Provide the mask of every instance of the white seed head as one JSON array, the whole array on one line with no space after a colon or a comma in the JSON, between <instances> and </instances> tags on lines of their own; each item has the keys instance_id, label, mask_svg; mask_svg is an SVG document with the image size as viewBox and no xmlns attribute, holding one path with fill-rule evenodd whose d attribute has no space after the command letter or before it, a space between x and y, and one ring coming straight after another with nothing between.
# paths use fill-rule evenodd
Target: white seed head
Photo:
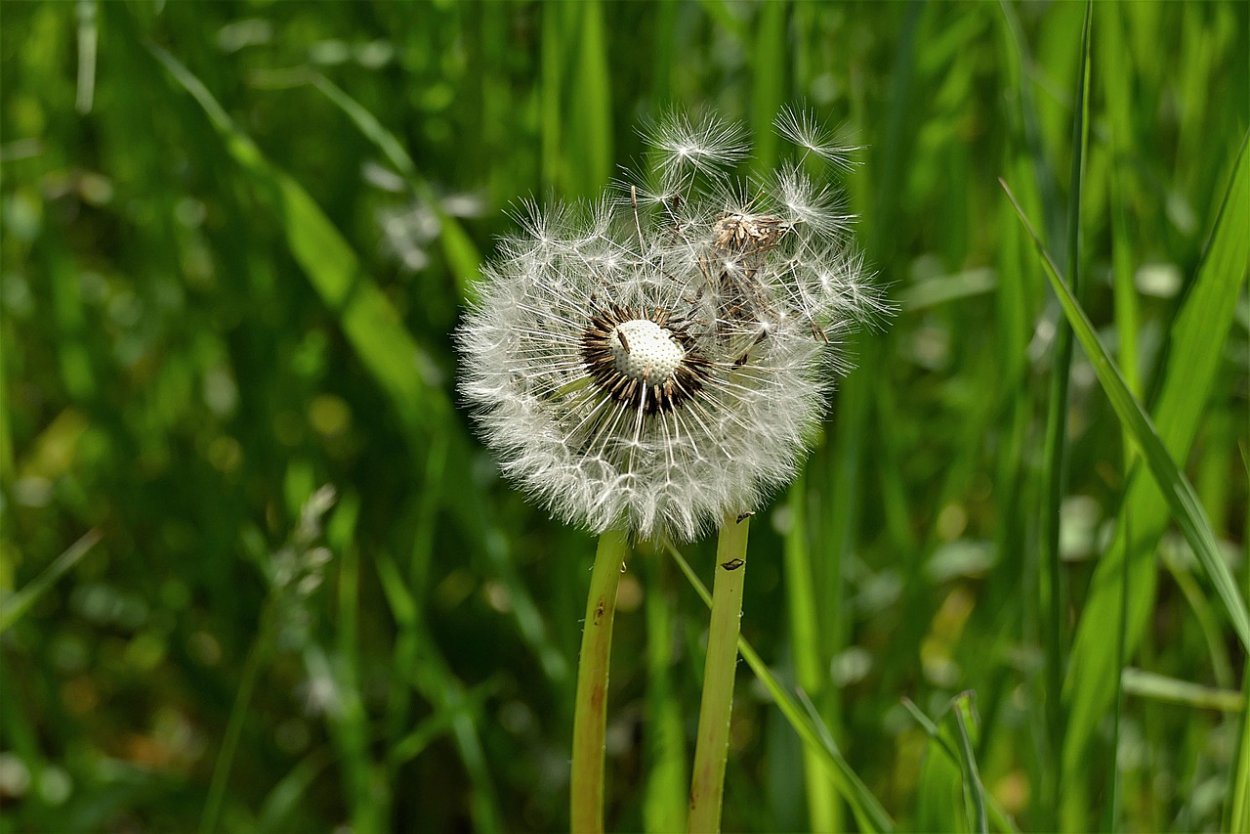
<instances>
[{"instance_id":1,"label":"white seed head","mask_svg":"<svg viewBox=\"0 0 1250 834\"><path fill-rule=\"evenodd\" d=\"M473 409L484 439L499 456L503 472L560 518L596 532L623 527L644 538L663 534L689 541L727 516L757 509L770 492L791 480L823 415L834 376L847 368L835 338L861 321L889 311L868 285L861 259L847 246L848 221L826 185L815 185L789 169L753 185L735 184L725 177L684 177L682 167L729 166L742 156L741 129L715 121L674 118L656 130L659 169L647 177L659 190L627 184L623 194L583 206L522 207L521 236L501 241L498 258L485 267L478 298L457 334L462 356L461 390Z\"/></svg>"}]
</instances>

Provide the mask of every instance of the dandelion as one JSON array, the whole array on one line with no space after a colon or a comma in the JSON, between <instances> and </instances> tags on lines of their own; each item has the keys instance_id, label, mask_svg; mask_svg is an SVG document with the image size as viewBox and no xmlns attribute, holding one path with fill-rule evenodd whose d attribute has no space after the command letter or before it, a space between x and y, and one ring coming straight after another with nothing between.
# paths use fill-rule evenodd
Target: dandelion
<instances>
[{"instance_id":1,"label":"dandelion","mask_svg":"<svg viewBox=\"0 0 1250 834\"><path fill-rule=\"evenodd\" d=\"M701 188L698 175L737 161L732 130L713 122L681 121L657 131L661 180L685 183L684 191L651 202L639 201L636 186L588 205L541 208L528 203L518 217L525 234L501 242L501 257L485 268L480 297L458 334L464 356L462 391L474 407L484 439L500 456L503 473L562 520L597 533L622 528L642 538L695 539L729 513L752 512L776 488L791 480L826 406L834 371L846 369L837 341L848 328L885 310L865 281L862 262L843 240L850 220L825 190L791 167L754 190L713 177Z\"/></svg>"},{"instance_id":2,"label":"dandelion","mask_svg":"<svg viewBox=\"0 0 1250 834\"><path fill-rule=\"evenodd\" d=\"M888 312L866 280L862 259L848 246L850 220L830 188L812 181L798 161L757 182L734 181L731 168L747 155L741 128L709 117L693 119L677 114L662 121L648 136L656 165L643 176L623 182L599 201L577 205L523 206L517 217L523 233L500 242L500 257L486 266L477 301L457 335L463 358L461 390L475 412L484 440L498 454L504 474L562 520L601 535L584 631L574 736L573 828L601 827L603 706L615 586L627 538L692 540L715 526L722 529L708 665L717 667L715 705L703 707L716 729L706 744L702 718L699 749L721 757L707 777L716 816L691 825L718 825L737 626L723 611L740 611L747 517L795 476L824 413L833 379L848 366L838 344L847 329ZM833 158L831 147L811 119L786 111L777 126L806 155ZM691 797L703 795L698 781Z\"/></svg>"}]
</instances>

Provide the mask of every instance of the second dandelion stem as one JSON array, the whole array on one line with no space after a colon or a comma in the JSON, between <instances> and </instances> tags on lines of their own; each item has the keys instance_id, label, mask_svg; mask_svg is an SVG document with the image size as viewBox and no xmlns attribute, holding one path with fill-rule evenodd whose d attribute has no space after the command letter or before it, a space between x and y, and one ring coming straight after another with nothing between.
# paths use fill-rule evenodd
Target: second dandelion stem
<instances>
[{"instance_id":1,"label":"second dandelion stem","mask_svg":"<svg viewBox=\"0 0 1250 834\"><path fill-rule=\"evenodd\" d=\"M592 573L579 660L574 722L571 779L571 831L577 834L603 832L605 730L611 643L618 584L627 552L627 541L624 532L607 531L600 537Z\"/></svg>"},{"instance_id":2,"label":"second dandelion stem","mask_svg":"<svg viewBox=\"0 0 1250 834\"><path fill-rule=\"evenodd\" d=\"M746 564L746 553L749 519L730 516L725 518L719 533L706 663L691 788L688 827L690 834L720 831L724 780L729 744L729 736Z\"/></svg>"}]
</instances>

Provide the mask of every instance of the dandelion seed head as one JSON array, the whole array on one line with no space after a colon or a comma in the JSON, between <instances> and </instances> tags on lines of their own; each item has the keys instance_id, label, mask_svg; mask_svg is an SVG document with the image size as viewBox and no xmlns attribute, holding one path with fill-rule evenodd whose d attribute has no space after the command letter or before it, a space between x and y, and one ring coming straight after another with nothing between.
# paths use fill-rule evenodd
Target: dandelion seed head
<instances>
[{"instance_id":1,"label":"dandelion seed head","mask_svg":"<svg viewBox=\"0 0 1250 834\"><path fill-rule=\"evenodd\" d=\"M662 535L690 541L728 515L757 510L771 492L791 480L820 424L835 377L849 368L839 337L889 308L868 285L862 259L849 247L849 223L829 189L788 168L754 184L698 175L734 164L745 156L742 128L708 118L669 117L651 132L660 156L654 169L618 182L612 195L589 204L522 204L516 215L521 233L500 243L498 257L484 267L479 296L456 334L463 360L460 388L504 474L559 518L597 533L623 527L644 538Z\"/></svg>"}]
</instances>

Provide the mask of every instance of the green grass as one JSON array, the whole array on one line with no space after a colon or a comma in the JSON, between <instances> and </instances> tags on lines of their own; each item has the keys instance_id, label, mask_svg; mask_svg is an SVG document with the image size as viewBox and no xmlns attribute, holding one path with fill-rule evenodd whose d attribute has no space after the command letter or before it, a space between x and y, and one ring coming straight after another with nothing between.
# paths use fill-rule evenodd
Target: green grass
<instances>
[{"instance_id":1,"label":"green grass","mask_svg":"<svg viewBox=\"0 0 1250 834\"><path fill-rule=\"evenodd\" d=\"M1247 656L1250 259L1250 8L1235 2L1068 4L658 3L6 3L0 43L0 831L558 830L567 825L576 658L595 542L553 523L501 480L457 402L452 329L517 199L590 196L644 154L636 126L669 108L716 111L749 125L765 171L784 151L765 131L778 105L801 101L863 148L843 183L857 238L900 312L886 327L847 340L860 368L841 383L801 479L753 519L723 816L725 830L1250 830ZM638 549L620 583L607 704L607 829L669 831L685 821L709 616L696 591L713 576L711 541L673 552ZM406 266L388 242L383 217L403 210L416 218L392 223L421 256Z\"/></svg>"}]
</instances>

